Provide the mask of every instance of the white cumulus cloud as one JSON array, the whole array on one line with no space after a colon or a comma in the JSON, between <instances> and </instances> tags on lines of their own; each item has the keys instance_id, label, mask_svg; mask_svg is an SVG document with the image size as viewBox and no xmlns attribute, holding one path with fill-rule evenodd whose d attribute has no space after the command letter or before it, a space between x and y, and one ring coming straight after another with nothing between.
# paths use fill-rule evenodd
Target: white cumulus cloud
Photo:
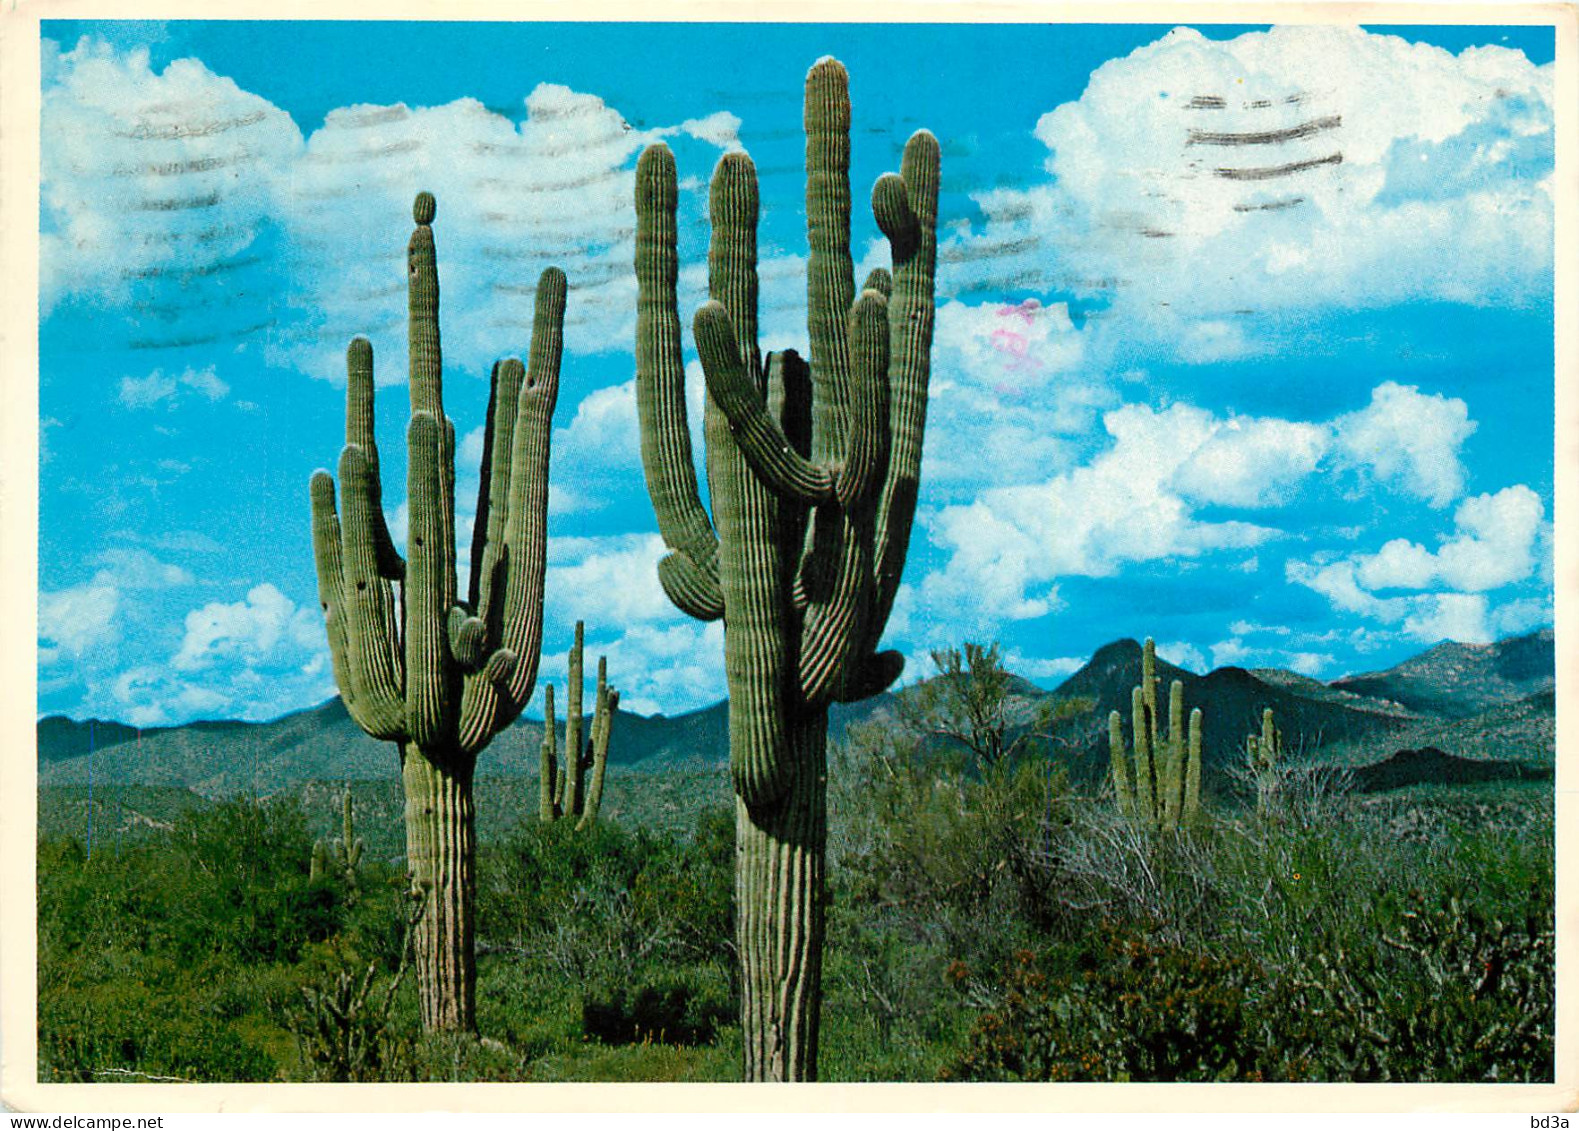
<instances>
[{"instance_id":1,"label":"white cumulus cloud","mask_svg":"<svg viewBox=\"0 0 1579 1131\"><path fill-rule=\"evenodd\" d=\"M1380 481L1406 490L1437 508L1445 507L1461 493L1467 475L1459 455L1462 445L1476 429L1464 401L1438 394L1422 394L1417 388L1388 381L1374 388L1369 406L1335 420L1337 453L1350 465L1366 469Z\"/></svg>"},{"instance_id":2,"label":"white cumulus cloud","mask_svg":"<svg viewBox=\"0 0 1579 1131\"><path fill-rule=\"evenodd\" d=\"M114 585L94 582L56 591L40 591L38 609L39 658L41 663L50 664L67 657L79 657L91 651L101 651L110 647L120 638L120 627L117 616L121 607L121 593Z\"/></svg>"},{"instance_id":3,"label":"white cumulus cloud","mask_svg":"<svg viewBox=\"0 0 1579 1131\"><path fill-rule=\"evenodd\" d=\"M300 607L269 582L251 588L243 601L231 603L213 602L187 613L183 642L171 661L176 670L191 671L207 669L222 661L238 662L248 667L266 666L296 659L326 646L321 615L317 609Z\"/></svg>"},{"instance_id":4,"label":"white cumulus cloud","mask_svg":"<svg viewBox=\"0 0 1579 1131\"><path fill-rule=\"evenodd\" d=\"M551 539L544 599L555 620L568 625L579 619L591 626L670 621L682 618L665 597L657 577L657 563L667 552L659 534L610 535Z\"/></svg>"},{"instance_id":5,"label":"white cumulus cloud","mask_svg":"<svg viewBox=\"0 0 1579 1131\"><path fill-rule=\"evenodd\" d=\"M1548 597L1516 597L1494 603L1490 592L1538 577L1542 566L1542 547L1549 536L1542 499L1527 486L1517 485L1465 499L1455 511L1453 532L1443 535L1436 549L1403 539L1392 539L1375 552L1308 560L1290 560L1285 567L1288 580L1322 594L1335 609L1399 628L1410 637L1429 643L1444 639L1482 643L1550 621L1552 603Z\"/></svg>"},{"instance_id":6,"label":"white cumulus cloud","mask_svg":"<svg viewBox=\"0 0 1579 1131\"><path fill-rule=\"evenodd\" d=\"M978 194L987 223L946 243L940 250L946 287L954 292L1007 286L1110 297L1112 318L1095 328L1108 350L1163 349L1186 361L1209 362L1257 352L1276 328L1263 312L1374 308L1413 300L1506 305L1539 301L1549 292L1552 263L1553 65L1536 67L1520 52L1490 46L1457 53L1352 26L1284 26L1216 41L1186 27L1095 69L1082 96L1043 115L1034 133L1048 149L1046 182Z\"/></svg>"},{"instance_id":7,"label":"white cumulus cloud","mask_svg":"<svg viewBox=\"0 0 1579 1131\"><path fill-rule=\"evenodd\" d=\"M122 307L141 303L140 317L152 324L151 336L178 334L183 314L168 301L183 287L203 286L208 299L222 293L214 284L238 266L273 219L278 174L287 174L303 142L289 115L192 59L177 60L155 74L146 47L121 52L86 37L67 52L45 39L42 108L42 156L41 307L47 314L68 291Z\"/></svg>"},{"instance_id":8,"label":"white cumulus cloud","mask_svg":"<svg viewBox=\"0 0 1579 1131\"><path fill-rule=\"evenodd\" d=\"M947 566L922 581L922 597L936 609L961 601L995 616L1020 620L1050 611L1049 586L1060 575L1111 576L1122 564L1168 557L1196 557L1214 550L1253 547L1277 535L1275 529L1237 520L1198 520L1174 481L1196 452L1211 443L1224 424L1206 411L1178 403L1161 412L1131 404L1107 413L1102 420L1113 444L1087 464L1044 482L985 490L972 504L948 506L927 521L928 538L951 554Z\"/></svg>"},{"instance_id":9,"label":"white cumulus cloud","mask_svg":"<svg viewBox=\"0 0 1579 1131\"><path fill-rule=\"evenodd\" d=\"M627 352L634 335L633 194L635 158L644 146L661 138L712 154L738 147L739 119L726 111L640 131L598 96L549 82L524 87L519 113L500 113L469 97L439 106L357 104L337 108L306 138L284 111L190 58L153 71L146 48L124 51L87 37L69 51L45 41L42 288L46 313L67 297L98 303L135 322L134 336L153 346L262 335L271 360L329 380L343 380L345 343L356 334L368 334L378 353L376 377L384 385L405 379L405 250L415 193L434 192L446 355L452 366L484 373L497 357L528 353L538 275L552 264L569 274L566 341L572 353ZM163 378L136 378L122 389L130 404L158 403L176 390ZM690 227L702 213L704 185L682 192L683 222ZM269 286L232 284L248 272L268 274ZM268 310L245 300L261 292L275 296Z\"/></svg>"}]
</instances>

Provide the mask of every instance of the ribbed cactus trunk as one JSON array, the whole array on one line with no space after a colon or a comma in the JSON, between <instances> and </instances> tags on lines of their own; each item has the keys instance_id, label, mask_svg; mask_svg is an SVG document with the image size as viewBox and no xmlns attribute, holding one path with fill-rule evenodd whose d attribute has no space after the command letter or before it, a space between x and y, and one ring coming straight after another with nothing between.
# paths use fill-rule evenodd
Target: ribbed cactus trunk
<instances>
[{"instance_id":1,"label":"ribbed cactus trunk","mask_svg":"<svg viewBox=\"0 0 1579 1131\"><path fill-rule=\"evenodd\" d=\"M576 621L573 644L568 660L568 677L566 691L566 732L565 755L561 770L561 786L558 799L560 812L566 816L579 814L581 802L581 790L584 777L582 729L582 701L584 622Z\"/></svg>"},{"instance_id":2,"label":"ribbed cactus trunk","mask_svg":"<svg viewBox=\"0 0 1579 1131\"><path fill-rule=\"evenodd\" d=\"M737 942L740 959L745 1078L752 1080L815 1080L825 902L827 706L873 696L897 679L903 663L897 652L876 652L902 573L917 497L932 340L939 148L931 134L921 130L905 146L901 174L886 174L873 189L872 208L892 250L893 272L876 269L857 293L852 262L848 80L842 65L825 58L807 76L806 93L809 365L792 351L763 356L757 340L757 180L745 153L726 154L714 171L710 200L709 301L695 314L693 333L708 387L704 428L712 518L700 503L687 423L676 283L676 168L666 146L649 147L637 168L637 392L644 471L668 554L659 565L659 580L676 607L701 620L724 620L732 780L737 798Z\"/></svg>"},{"instance_id":3,"label":"ribbed cactus trunk","mask_svg":"<svg viewBox=\"0 0 1579 1131\"><path fill-rule=\"evenodd\" d=\"M406 559L395 550L384 518L374 422L373 353L369 341L358 337L348 349L346 444L339 462L340 513L334 478L320 470L311 479L314 552L335 678L349 715L370 736L395 743L402 759L409 878L422 900L413 946L424 1024L429 1030L474 1028L474 818L472 779L477 753L517 717L535 685L541 639L549 446L561 351L566 279L553 267L538 282L529 367L513 359L496 364L491 382L468 593L458 595L454 506L455 427L443 411L433 197L421 192L414 205L415 230L407 247L411 418L407 432L409 533Z\"/></svg>"},{"instance_id":4,"label":"ribbed cactus trunk","mask_svg":"<svg viewBox=\"0 0 1579 1131\"><path fill-rule=\"evenodd\" d=\"M540 821L550 824L560 816L557 795L557 723L555 711L553 686L549 684L544 687L544 735L541 747L540 768Z\"/></svg>"},{"instance_id":5,"label":"ribbed cactus trunk","mask_svg":"<svg viewBox=\"0 0 1579 1131\"><path fill-rule=\"evenodd\" d=\"M736 914L742 997L741 1008L745 1079L754 1081L815 1080L821 1000L820 980L826 913L824 894L826 843L826 711L795 720L786 738L798 764L808 772L797 774L782 804L757 812L736 797Z\"/></svg>"},{"instance_id":6,"label":"ribbed cactus trunk","mask_svg":"<svg viewBox=\"0 0 1579 1131\"><path fill-rule=\"evenodd\" d=\"M408 741L402 750L408 871L413 884L426 895L423 913L416 926L413 948L423 1026L429 1030L468 1030L474 1027L475 1007L475 818L471 766L457 767L453 751L440 751Z\"/></svg>"},{"instance_id":7,"label":"ribbed cactus trunk","mask_svg":"<svg viewBox=\"0 0 1579 1131\"><path fill-rule=\"evenodd\" d=\"M599 813L606 779L609 743L612 731L613 717L619 702L619 692L608 685L606 657L599 657L593 723L588 743L589 753L587 767L591 775L583 799L578 829L583 829L596 822Z\"/></svg>"}]
</instances>

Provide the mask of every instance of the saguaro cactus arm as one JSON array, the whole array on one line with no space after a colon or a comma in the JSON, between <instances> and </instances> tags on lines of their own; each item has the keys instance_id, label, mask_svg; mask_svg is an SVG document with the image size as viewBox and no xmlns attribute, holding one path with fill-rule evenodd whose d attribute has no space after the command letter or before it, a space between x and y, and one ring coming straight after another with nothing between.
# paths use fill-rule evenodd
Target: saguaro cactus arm
<instances>
[{"instance_id":1,"label":"saguaro cactus arm","mask_svg":"<svg viewBox=\"0 0 1579 1131\"><path fill-rule=\"evenodd\" d=\"M565 816L579 815L581 809L582 787L585 773L582 706L583 692L583 675L584 623L578 620L575 624L573 642L568 659L568 676L566 700L566 733L565 756L562 776L565 784L560 802L561 809Z\"/></svg>"},{"instance_id":2,"label":"saguaro cactus arm","mask_svg":"<svg viewBox=\"0 0 1579 1131\"><path fill-rule=\"evenodd\" d=\"M1282 752L1282 733L1275 727L1272 708L1263 709L1261 734L1252 734L1247 737L1247 753L1249 766L1257 781L1257 813L1265 814L1278 787L1278 766Z\"/></svg>"},{"instance_id":3,"label":"saguaro cactus arm","mask_svg":"<svg viewBox=\"0 0 1579 1131\"><path fill-rule=\"evenodd\" d=\"M1121 715L1115 710L1109 713L1109 744L1112 778L1120 811L1124 816L1133 816L1135 811L1135 798L1129 761L1125 754Z\"/></svg>"},{"instance_id":4,"label":"saguaro cactus arm","mask_svg":"<svg viewBox=\"0 0 1579 1131\"><path fill-rule=\"evenodd\" d=\"M619 692L608 685L606 659L600 656L594 719L589 743L591 776L585 797L582 815L577 828L585 828L596 820L600 809L607 768L607 762L613 719L619 700Z\"/></svg>"},{"instance_id":5,"label":"saguaro cactus arm","mask_svg":"<svg viewBox=\"0 0 1579 1131\"><path fill-rule=\"evenodd\" d=\"M557 786L556 727L553 687L551 683L544 686L544 732L541 748L540 773L540 820L546 823L553 821L560 815L556 799Z\"/></svg>"},{"instance_id":6,"label":"saguaro cactus arm","mask_svg":"<svg viewBox=\"0 0 1579 1131\"><path fill-rule=\"evenodd\" d=\"M337 843L338 862L348 878L354 881L356 870L359 866L364 850L364 840L355 834L354 813L354 804L350 790L348 785L342 796L342 836Z\"/></svg>"},{"instance_id":7,"label":"saguaro cactus arm","mask_svg":"<svg viewBox=\"0 0 1579 1131\"><path fill-rule=\"evenodd\" d=\"M718 540L699 496L684 394L684 370L677 296L678 263L676 222L677 188L674 159L667 147L660 144L645 149L638 162L636 177L637 210L636 267L639 288L636 349L638 384L647 394L640 398L642 465L661 534L672 552L660 563L659 576L666 593L679 609L701 620L720 619L724 611L718 571Z\"/></svg>"}]
</instances>

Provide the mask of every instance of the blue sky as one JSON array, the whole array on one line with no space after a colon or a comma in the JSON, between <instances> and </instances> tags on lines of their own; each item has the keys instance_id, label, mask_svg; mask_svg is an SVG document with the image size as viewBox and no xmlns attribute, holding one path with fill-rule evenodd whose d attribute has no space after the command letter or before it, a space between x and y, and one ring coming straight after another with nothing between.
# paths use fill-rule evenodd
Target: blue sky
<instances>
[{"instance_id":1,"label":"blue sky","mask_svg":"<svg viewBox=\"0 0 1579 1131\"><path fill-rule=\"evenodd\" d=\"M662 550L639 470L633 391L632 178L639 149L660 137L675 149L682 179L682 308L695 309L705 284L705 181L721 152L744 146L762 174L763 344L805 349L800 88L809 64L833 53L852 73L856 200L921 125L943 142L938 324L920 514L887 643L910 656L906 679L930 673L929 648L1000 639L1015 669L1052 686L1107 640L1150 635L1184 667L1283 666L1325 678L1387 666L1440 640L1487 641L1552 623L1553 34L1541 28L566 25L44 21L40 299L40 712L111 717L145 726L216 717L271 718L333 695L308 539L307 477L335 461L343 435L344 346L358 332L375 344L386 505L404 535L404 250L415 191L436 193L447 404L462 439L457 503L466 548L491 362L525 350L536 274L554 262L570 276L567 349L554 445L544 674L558 674L578 617L634 711L678 713L723 697L721 633L671 609L653 572ZM855 248L867 267L886 255L869 215L856 215Z\"/></svg>"}]
</instances>

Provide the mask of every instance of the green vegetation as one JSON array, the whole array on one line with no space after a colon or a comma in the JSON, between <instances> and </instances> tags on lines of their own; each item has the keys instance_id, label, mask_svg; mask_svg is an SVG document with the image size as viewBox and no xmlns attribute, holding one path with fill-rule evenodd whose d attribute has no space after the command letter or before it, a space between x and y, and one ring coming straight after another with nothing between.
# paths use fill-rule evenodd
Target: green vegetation
<instances>
[{"instance_id":1,"label":"green vegetation","mask_svg":"<svg viewBox=\"0 0 1579 1131\"><path fill-rule=\"evenodd\" d=\"M715 168L710 195L709 301L698 310L692 326L708 389L705 428L711 519L700 501L687 421L677 292L677 165L666 145L649 146L636 167L637 391L643 465L660 530L670 552L658 569L664 590L679 609L701 620L723 619L729 691L730 768L736 794L738 938L745 1075L748 1080L816 1080L826 908L826 767L829 706L875 696L899 677L902 656L876 650L898 591L916 505L932 340L940 148L932 134L920 130L905 144L900 174L884 174L873 189L871 208L891 247L893 270L875 269L857 293L851 249L850 96L843 65L827 57L813 66L806 80L809 365L792 350L763 356L758 344L757 226L759 203L755 166L744 152L727 153Z\"/></svg>"},{"instance_id":2,"label":"green vegetation","mask_svg":"<svg viewBox=\"0 0 1579 1131\"><path fill-rule=\"evenodd\" d=\"M1004 741L995 760L972 746L969 716L934 709L932 729L878 717L830 749L828 910L821 1076L834 1080L1182 1080L1539 1081L1553 1075L1554 976L1553 795L1549 782L1504 781L1353 794L1346 774L1287 773L1261 819L1249 795L1176 832L1144 828L1070 782L1057 741ZM533 779L494 782L478 858L478 1035L423 1034L406 935L412 911L402 862L381 852L369 811L398 826L398 785L382 800L359 784L355 810L371 841L352 890L336 868L310 878L313 844L335 821L337 784L266 802L236 799L188 809L119 845L106 833L89 860L79 838L47 830L39 842L40 1076L45 1080L738 1080L742 1054L732 888L735 829L726 774L620 774L633 802L581 832L515 804L538 795ZM991 719L1014 690L981 664L985 686L951 691Z\"/></svg>"}]
</instances>

